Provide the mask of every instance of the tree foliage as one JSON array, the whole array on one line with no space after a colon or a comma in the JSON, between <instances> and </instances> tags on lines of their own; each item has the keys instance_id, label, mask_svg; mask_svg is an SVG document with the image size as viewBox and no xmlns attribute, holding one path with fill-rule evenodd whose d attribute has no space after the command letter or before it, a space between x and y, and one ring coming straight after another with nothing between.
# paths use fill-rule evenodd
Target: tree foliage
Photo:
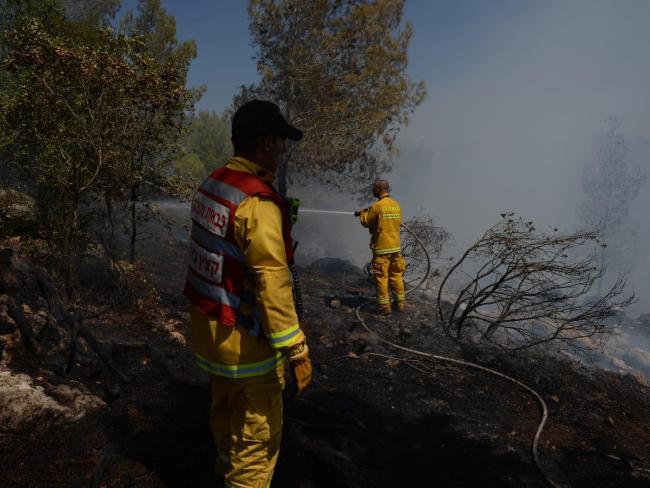
<instances>
[{"instance_id":1,"label":"tree foliage","mask_svg":"<svg viewBox=\"0 0 650 488\"><path fill-rule=\"evenodd\" d=\"M175 167L177 172L184 175L188 178L190 178L198 182L205 177L205 168L199 156L195 153L185 153L175 161Z\"/></svg>"},{"instance_id":2,"label":"tree foliage","mask_svg":"<svg viewBox=\"0 0 650 488\"><path fill-rule=\"evenodd\" d=\"M196 42L192 40L180 42L176 36L176 23L175 18L167 13L162 5L161 0L138 0L137 7L137 14L132 11L127 12L120 23L120 31L126 34L141 36L144 40L147 52L160 62L173 62L187 75L191 61L196 58L197 52Z\"/></svg>"},{"instance_id":3,"label":"tree foliage","mask_svg":"<svg viewBox=\"0 0 650 488\"><path fill-rule=\"evenodd\" d=\"M199 160L202 167L202 172L204 176L223 164L232 154L232 145L230 139L230 128L225 118L220 116L213 112L206 111L202 111L197 114L189 118L186 132L182 143L185 153L190 154L194 154Z\"/></svg>"},{"instance_id":4,"label":"tree foliage","mask_svg":"<svg viewBox=\"0 0 650 488\"><path fill-rule=\"evenodd\" d=\"M6 32L14 26L20 19L29 17L38 19L42 24L47 25L50 23L62 18L63 14L56 0L0 0L0 33ZM9 79L4 66L0 65L0 96L10 88L8 87ZM4 36L0 35L0 58L5 58L8 48Z\"/></svg>"},{"instance_id":5,"label":"tree foliage","mask_svg":"<svg viewBox=\"0 0 650 488\"><path fill-rule=\"evenodd\" d=\"M63 17L76 22L83 22L93 25L107 27L114 18L120 7L121 0L0 0L0 25L3 31L10 28L22 18L35 18L45 25L53 25Z\"/></svg>"},{"instance_id":6,"label":"tree foliage","mask_svg":"<svg viewBox=\"0 0 650 488\"><path fill-rule=\"evenodd\" d=\"M184 73L173 63L160 63L150 55L144 42L139 38L117 35L110 29L99 29L89 24L58 20L55 29L47 29L35 18L25 18L5 35L8 51L3 63L11 77L11 90L1 100L6 149L35 196L39 206L42 228L57 257L65 264L64 269L69 294L75 290L77 262L85 247L84 234L95 219L101 202L127 198L134 186L149 178L165 176L160 169L140 164L144 158L155 155L159 162L171 151L179 136L183 118L190 98L185 86Z\"/></svg>"},{"instance_id":7,"label":"tree foliage","mask_svg":"<svg viewBox=\"0 0 650 488\"><path fill-rule=\"evenodd\" d=\"M62 13L59 3L55 0L0 0L0 25L3 31L10 28L16 22L20 19L26 17L31 17L36 18L43 22L49 19L54 20L61 17Z\"/></svg>"},{"instance_id":8,"label":"tree foliage","mask_svg":"<svg viewBox=\"0 0 650 488\"><path fill-rule=\"evenodd\" d=\"M257 86L244 87L234 100L236 106L250 98L261 97L278 102L290 121L305 132L304 142L291 146L278 173L280 191L286 193L287 174L331 184L343 189L359 192L359 183L387 171L391 167L389 158L395 154L394 142L399 129L408 122L409 116L425 97L424 83L411 81L406 73L408 59L407 51L413 31L411 25L402 20L404 0L321 0L310 2L297 2L290 0L250 0L248 4L252 41L257 50L256 58L261 80Z\"/></svg>"},{"instance_id":9,"label":"tree foliage","mask_svg":"<svg viewBox=\"0 0 650 488\"><path fill-rule=\"evenodd\" d=\"M560 341L576 346L581 339L601 337L613 328L608 319L633 301L633 297L622 298L626 280L624 276L620 277L604 296L591 299L590 292L601 274L595 253L580 259L581 249L598 240L597 234L593 232L562 234L555 230L544 233L538 231L532 222L527 222L511 213L505 213L501 221L490 229L468 249L450 269L440 285L438 296L438 318L445 332L457 340L464 341L473 333L477 342L492 343L505 350L517 350L552 341ZM454 281L460 284L458 292L451 290L457 298L450 307L443 305L441 297Z\"/></svg>"},{"instance_id":10,"label":"tree foliage","mask_svg":"<svg viewBox=\"0 0 650 488\"><path fill-rule=\"evenodd\" d=\"M67 18L76 22L86 22L93 25L108 27L115 17L121 5L121 0L56 0L65 13Z\"/></svg>"},{"instance_id":11,"label":"tree foliage","mask_svg":"<svg viewBox=\"0 0 650 488\"><path fill-rule=\"evenodd\" d=\"M159 64L170 67L178 73L179 81L185 87L190 64L197 54L196 43L192 40L181 42L177 39L175 18L166 12L160 0L138 0L136 13L132 11L127 12L120 23L120 31L126 36L136 36L143 40L145 51ZM148 190L159 192L167 186L168 179L159 177L165 173L161 169L166 163L180 156L179 148L174 144L166 144L168 151L163 151L160 144L151 146L152 129L158 122L155 116L146 119L149 126L138 134L134 134L131 142L134 147L133 156L129 163L129 173L136 176L131 182L127 207L122 207L122 215L129 223L127 230L130 242L129 261L134 264L136 243L139 237L138 230L140 220L147 220L153 215L141 215L138 209L139 204L147 199ZM185 103L187 109L201 98L204 87L188 91ZM194 184L194 176L181 172L178 186L175 192L182 192L185 188ZM179 142L176 132L168 142ZM149 206L139 206L146 214ZM168 138L169 134L157 133L164 138ZM182 118L185 114L178 111L177 115Z\"/></svg>"}]
</instances>

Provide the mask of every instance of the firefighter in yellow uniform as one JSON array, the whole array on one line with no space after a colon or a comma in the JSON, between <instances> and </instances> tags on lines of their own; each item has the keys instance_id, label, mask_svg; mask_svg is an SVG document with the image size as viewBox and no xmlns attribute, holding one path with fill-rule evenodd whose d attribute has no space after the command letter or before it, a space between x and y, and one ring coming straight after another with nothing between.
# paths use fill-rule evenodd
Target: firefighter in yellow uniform
<instances>
[{"instance_id":1,"label":"firefighter in yellow uniform","mask_svg":"<svg viewBox=\"0 0 650 488\"><path fill-rule=\"evenodd\" d=\"M405 269L405 261L401 254L400 228L402 221L401 207L397 201L390 197L388 180L378 179L373 182L372 192L377 201L370 207L354 213L359 216L361 225L369 229L371 236L370 247L373 253L371 272L375 280L377 305L380 313L389 316L391 312L391 303L389 295L389 286L392 291L395 302L395 308L400 312L405 310L405 292L402 276Z\"/></svg>"},{"instance_id":2,"label":"firefighter in yellow uniform","mask_svg":"<svg viewBox=\"0 0 650 488\"><path fill-rule=\"evenodd\" d=\"M300 394L311 382L311 368L305 336L301 329L294 305L289 265L292 255L288 218L282 199L270 185L277 165L287 148L286 139L299 140L303 133L288 124L274 103L255 100L244 105L235 113L232 123L232 140L236 155L205 179L192 200L192 229L188 275L184 293L190 301L190 321L193 349L198 366L210 374L212 396L210 424L218 452L216 470L228 488L265 488L270 485L280 446L282 425L282 396L285 362L289 363Z\"/></svg>"}]
</instances>

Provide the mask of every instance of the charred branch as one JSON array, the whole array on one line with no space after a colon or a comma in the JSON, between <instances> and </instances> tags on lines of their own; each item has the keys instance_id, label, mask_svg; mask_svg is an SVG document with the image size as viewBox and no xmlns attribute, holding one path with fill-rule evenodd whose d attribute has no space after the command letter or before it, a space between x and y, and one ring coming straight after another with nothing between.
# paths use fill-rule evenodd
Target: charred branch
<instances>
[{"instance_id":1,"label":"charred branch","mask_svg":"<svg viewBox=\"0 0 650 488\"><path fill-rule=\"evenodd\" d=\"M22 303L44 302L47 308L47 316L44 327L57 327L63 332L59 335L60 343L56 345L67 351L67 361L63 373L68 374L75 363L78 348L77 343L81 337L101 360L109 371L123 383L128 383L129 379L115 367L85 323L93 316L101 315L109 309L105 309L95 314L83 314L80 306L71 304L65 300L64 294L59 292L46 271L42 268L20 259L12 249L6 248L0 252L0 262L3 266L4 273L0 273L0 289L4 295L3 299L7 305L7 312L19 329L22 341L28 351L38 354L45 352L40 342L43 338L43 331L36 336L30 320L23 311ZM126 291L122 290L115 297L122 297ZM31 295L29 290L36 291L36 295Z\"/></svg>"},{"instance_id":2,"label":"charred branch","mask_svg":"<svg viewBox=\"0 0 650 488\"><path fill-rule=\"evenodd\" d=\"M627 278L621 275L604 295L588 299L592 287L601 277L603 271L598 265L598 253L590 252L584 258L584 249L590 244L598 243L598 236L590 231L571 234L539 233L531 222L527 222L511 213L502 214L503 220L489 230L465 252L444 277L438 296L438 317L446 333L458 341L464 341L471 332L476 342L491 343L502 349L510 351L522 349L552 341L572 342L587 338L600 338L614 329L610 318L634 300L634 296L623 298ZM448 287L453 277L455 281L462 277L462 284L449 311L443 310L441 299L443 288Z\"/></svg>"},{"instance_id":3,"label":"charred branch","mask_svg":"<svg viewBox=\"0 0 650 488\"><path fill-rule=\"evenodd\" d=\"M406 262L406 269L409 274L417 275L421 275L426 271L428 262L426 254L431 258L435 258L439 257L444 245L449 241L450 235L443 227L436 226L431 216L427 215L417 215L404 223L411 232L406 231L403 229L401 233L402 249L402 254Z\"/></svg>"}]
</instances>

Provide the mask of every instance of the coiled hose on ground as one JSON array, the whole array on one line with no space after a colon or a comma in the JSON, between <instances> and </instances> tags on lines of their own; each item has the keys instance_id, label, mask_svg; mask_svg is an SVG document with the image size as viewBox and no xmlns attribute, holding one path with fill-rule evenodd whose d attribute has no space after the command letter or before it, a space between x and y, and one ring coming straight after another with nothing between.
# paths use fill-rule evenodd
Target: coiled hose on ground
<instances>
[{"instance_id":1,"label":"coiled hose on ground","mask_svg":"<svg viewBox=\"0 0 650 488\"><path fill-rule=\"evenodd\" d=\"M373 298L365 297L366 301L361 304L356 308L355 313L357 318L367 332L371 334L381 342L394 348L402 351L431 359L469 367L478 370L486 372L515 384L533 396L540 406L542 412L542 416L532 441L531 450L533 459L536 466L543 477L548 484L555 488L560 486L550 479L543 469L539 460L538 447L539 440L543 429L548 419L548 409L546 404L542 397L534 390L530 387L516 379L495 370L471 362L433 354L424 352L401 346L381 337L368 326L361 315L361 309L373 303ZM430 272L431 264L429 255L424 244L414 231L405 224L401 224L404 229L410 234L422 248L427 260L427 266L425 274L418 284L406 291L406 294L412 293L425 283Z\"/></svg>"}]
</instances>

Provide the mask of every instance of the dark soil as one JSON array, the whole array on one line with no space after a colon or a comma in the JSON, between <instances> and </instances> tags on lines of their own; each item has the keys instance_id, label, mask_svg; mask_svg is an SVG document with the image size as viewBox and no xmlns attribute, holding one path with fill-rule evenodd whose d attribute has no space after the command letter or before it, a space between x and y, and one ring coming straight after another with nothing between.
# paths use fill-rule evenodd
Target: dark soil
<instances>
[{"instance_id":1,"label":"dark soil","mask_svg":"<svg viewBox=\"0 0 650 488\"><path fill-rule=\"evenodd\" d=\"M438 361L417 358L382 344L365 331L353 311L372 290L362 277L349 278L306 271L302 273L306 313L303 326L308 335L315 372L313 385L300 399L294 399L291 384L285 393L285 425L282 449L273 485L277 487L533 487L548 486L532 461L530 447L541 413L534 398L517 386L489 374ZM167 282L168 307L160 311L160 323L173 324L165 328L123 316L103 319L93 327L118 368L130 377L130 384L120 387L89 349L80 351L78 363L68 377L44 369L15 343L11 369L44 378L44 383L80 381L107 402L107 407L69 426L52 428L37 425L25 432L0 432L0 485L28 487L155 487L218 486L211 473L215 453L208 427L209 392L206 379L194 369L189 345L170 334L174 329L189 341L182 300L172 299L180 278ZM462 350L442 334L433 319L433 306L412 302L405 314L395 314L389 322L374 318L370 307L362 312L370 328L389 340L421 351L474 361L517 378L534 388L547 402L550 416L538 448L545 475L563 487L650 487L650 399L647 388L632 378L585 367L541 352L506 357L484 352Z\"/></svg>"}]
</instances>

